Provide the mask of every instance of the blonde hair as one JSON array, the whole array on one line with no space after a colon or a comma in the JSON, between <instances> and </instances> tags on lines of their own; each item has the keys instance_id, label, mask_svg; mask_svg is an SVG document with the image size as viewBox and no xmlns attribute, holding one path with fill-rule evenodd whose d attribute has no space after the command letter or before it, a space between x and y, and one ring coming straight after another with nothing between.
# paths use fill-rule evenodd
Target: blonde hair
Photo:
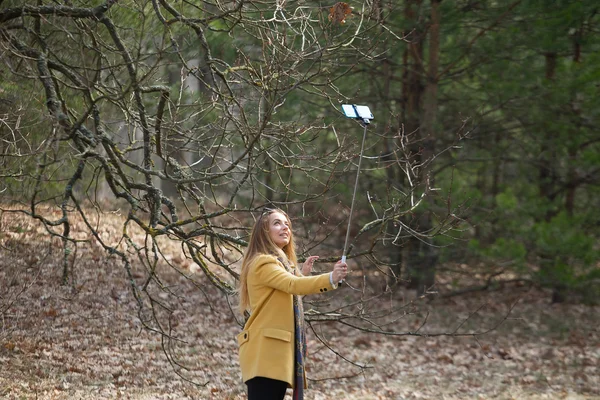
<instances>
[{"instance_id":1,"label":"blonde hair","mask_svg":"<svg viewBox=\"0 0 600 400\"><path fill-rule=\"evenodd\" d=\"M283 258L288 264L297 265L297 259L290 217L282 209L269 209L261 214L253 226L249 242L243 258L239 284L239 309L242 314L249 308L249 299L247 281L249 267L254 259L259 255L268 254ZM275 212L279 212L285 216L288 223L290 234L290 238L289 243L280 249L272 240L269 234L269 216Z\"/></svg>"}]
</instances>

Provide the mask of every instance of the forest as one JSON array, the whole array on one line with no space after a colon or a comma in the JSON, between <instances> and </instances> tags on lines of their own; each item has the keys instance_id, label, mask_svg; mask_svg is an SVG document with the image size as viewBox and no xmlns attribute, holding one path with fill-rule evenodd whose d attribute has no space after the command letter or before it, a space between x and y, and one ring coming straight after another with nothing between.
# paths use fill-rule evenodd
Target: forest
<instances>
[{"instance_id":1,"label":"forest","mask_svg":"<svg viewBox=\"0 0 600 400\"><path fill-rule=\"evenodd\" d=\"M325 271L345 253L351 273L340 291L305 298L311 346L310 398L386 399L441 398L597 398L600 394L600 63L600 5L594 0L359 0L344 2L313 0L31 0L0 0L0 365L0 398L245 398L233 340L243 321L236 311L240 265L253 221L266 209L279 208L291 215L300 263L313 254L320 256L314 270ZM346 116L341 105L367 105L374 116L369 124Z\"/></svg>"}]
</instances>

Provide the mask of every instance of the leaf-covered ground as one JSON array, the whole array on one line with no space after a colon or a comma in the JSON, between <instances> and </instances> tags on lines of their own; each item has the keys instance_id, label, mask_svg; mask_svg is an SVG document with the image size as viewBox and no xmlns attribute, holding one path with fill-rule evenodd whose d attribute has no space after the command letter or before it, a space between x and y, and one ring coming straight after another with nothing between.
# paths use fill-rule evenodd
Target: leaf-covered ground
<instances>
[{"instance_id":1,"label":"leaf-covered ground","mask_svg":"<svg viewBox=\"0 0 600 400\"><path fill-rule=\"evenodd\" d=\"M136 301L132 295L122 263L107 254L97 243L79 245L68 257L73 279L69 285L62 285L61 243L58 239L49 240L39 224L18 215L3 213L0 221L0 399L245 399L244 388L239 371L235 338L240 329L225 298L207 283L200 290L186 278L193 274L190 263L175 252L170 258L178 271L160 265L169 292L154 294L175 307L169 319L160 319L174 340L166 340L142 327ZM350 329L338 324L314 324L315 329L335 351L328 348L309 331L309 388L306 399L600 399L600 308L571 304L551 305L548 294L527 288L513 286L503 290L420 302L415 312L386 326L397 331L415 331L425 322L419 333L452 332L464 321L458 332L483 331L504 320L500 327L483 336L473 337L382 336ZM110 219L104 216L99 231L108 241L121 230L118 218ZM388 301L400 303L411 294L395 293ZM147 273L138 266L133 266L134 278L142 280ZM361 277L356 273L347 280L351 285L361 283ZM73 231L82 239L88 237L76 223ZM339 293L352 298L353 290L345 286Z\"/></svg>"}]
</instances>

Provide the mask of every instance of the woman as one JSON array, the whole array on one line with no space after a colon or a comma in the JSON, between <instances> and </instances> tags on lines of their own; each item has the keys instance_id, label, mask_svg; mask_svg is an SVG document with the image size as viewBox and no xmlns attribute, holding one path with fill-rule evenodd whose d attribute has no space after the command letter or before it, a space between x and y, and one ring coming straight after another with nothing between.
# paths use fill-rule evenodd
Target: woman
<instances>
[{"instance_id":1,"label":"woman","mask_svg":"<svg viewBox=\"0 0 600 400\"><path fill-rule=\"evenodd\" d=\"M303 391L306 387L306 380L304 368L306 353L301 295L324 292L337 288L337 284L345 278L347 273L347 265L340 261L335 264L331 273L314 276L301 276L309 274L316 257L309 257L305 263L301 274L296 267L297 262L290 220L286 213L278 209L265 211L255 223L247 249L243 259L240 280L240 312L250 314L242 332L238 336L240 363L243 381L248 385L248 400L279 400L284 398L288 387L294 388L294 400L303 398Z\"/></svg>"}]
</instances>

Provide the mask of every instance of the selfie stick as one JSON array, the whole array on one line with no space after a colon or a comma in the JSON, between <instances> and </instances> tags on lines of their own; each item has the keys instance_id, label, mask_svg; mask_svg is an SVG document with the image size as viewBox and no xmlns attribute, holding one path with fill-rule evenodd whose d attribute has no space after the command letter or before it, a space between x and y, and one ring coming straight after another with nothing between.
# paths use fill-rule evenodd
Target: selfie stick
<instances>
[{"instance_id":1,"label":"selfie stick","mask_svg":"<svg viewBox=\"0 0 600 400\"><path fill-rule=\"evenodd\" d=\"M372 114L367 106L347 105L342 105L342 109L347 117L360 120L364 127L364 130L361 147L353 194L351 204L351 206L346 235L342 258L341 261L345 263L347 254L351 223L354 207L356 194L361 166L367 130L367 125L370 124L370 120L374 118Z\"/></svg>"}]
</instances>

